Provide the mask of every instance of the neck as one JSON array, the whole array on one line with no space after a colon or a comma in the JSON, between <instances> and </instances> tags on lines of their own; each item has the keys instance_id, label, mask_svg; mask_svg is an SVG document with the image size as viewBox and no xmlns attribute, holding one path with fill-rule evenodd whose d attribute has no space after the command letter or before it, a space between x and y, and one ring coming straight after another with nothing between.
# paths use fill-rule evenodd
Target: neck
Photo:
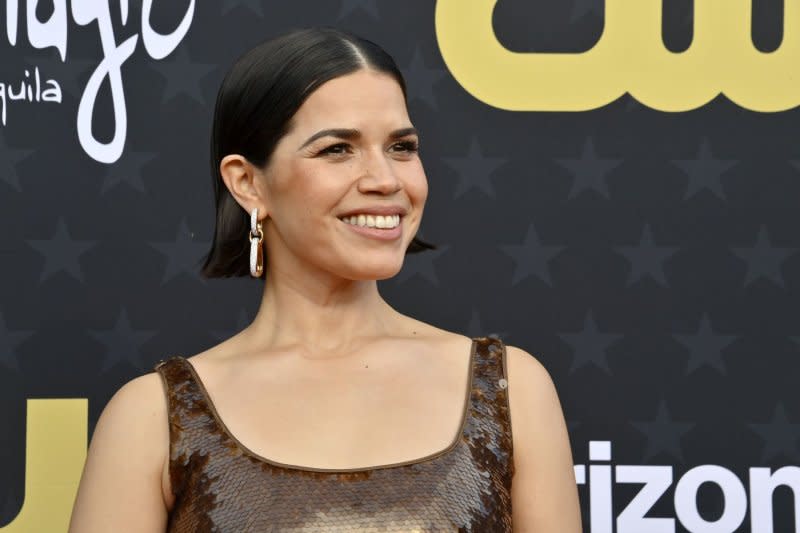
<instances>
[{"instance_id":1,"label":"neck","mask_svg":"<svg viewBox=\"0 0 800 533\"><path fill-rule=\"evenodd\" d=\"M333 358L352 352L372 340L397 333L400 315L380 295L375 280L349 280L326 275L311 275L301 270L268 268L261 304L258 312L248 330L252 346L259 350L278 348L299 347L311 357L319 359Z\"/></svg>"}]
</instances>

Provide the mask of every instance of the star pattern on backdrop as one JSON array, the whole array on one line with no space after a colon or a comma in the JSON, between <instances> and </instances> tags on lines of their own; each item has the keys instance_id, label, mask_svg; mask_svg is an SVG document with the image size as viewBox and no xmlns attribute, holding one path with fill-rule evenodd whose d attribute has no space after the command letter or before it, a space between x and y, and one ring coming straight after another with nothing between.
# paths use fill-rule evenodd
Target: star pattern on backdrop
<instances>
[{"instance_id":1,"label":"star pattern on backdrop","mask_svg":"<svg viewBox=\"0 0 800 533\"><path fill-rule=\"evenodd\" d=\"M180 94L186 95L205 107L206 102L202 93L201 80L219 66L215 64L200 63L192 61L188 54L187 45L178 47L169 57L157 62L148 62L149 67L154 69L165 79L166 83L162 98L163 104Z\"/></svg>"},{"instance_id":2,"label":"star pattern on backdrop","mask_svg":"<svg viewBox=\"0 0 800 533\"><path fill-rule=\"evenodd\" d=\"M618 246L613 248L624 256L631 264L631 269L626 282L626 286L630 286L648 275L658 283L664 286L668 286L663 269L664 261L678 251L678 247L657 246L654 242L650 225L645 223L638 246Z\"/></svg>"},{"instance_id":3,"label":"star pattern on backdrop","mask_svg":"<svg viewBox=\"0 0 800 533\"><path fill-rule=\"evenodd\" d=\"M570 18L570 22L573 23L584 16L591 13L599 17L604 17L604 5L603 0L573 0L572 8Z\"/></svg>"},{"instance_id":4,"label":"star pattern on backdrop","mask_svg":"<svg viewBox=\"0 0 800 533\"><path fill-rule=\"evenodd\" d=\"M89 330L88 333L96 340L105 345L105 357L99 373L104 373L120 362L126 362L140 370L145 370L140 351L141 346L156 334L157 330L148 330L134 329L131 325L125 308L122 307L113 327L107 330Z\"/></svg>"},{"instance_id":5,"label":"star pattern on backdrop","mask_svg":"<svg viewBox=\"0 0 800 533\"><path fill-rule=\"evenodd\" d=\"M5 133L0 128L0 180L19 192L23 191L22 190L17 169L18 164L25 160L35 152L34 150L13 148L9 146L5 139Z\"/></svg>"},{"instance_id":6,"label":"star pattern on backdrop","mask_svg":"<svg viewBox=\"0 0 800 533\"><path fill-rule=\"evenodd\" d=\"M34 334L34 330L13 330L9 329L2 312L0 312L0 363L7 368L14 370L19 371L19 356L16 350L19 345Z\"/></svg>"},{"instance_id":7,"label":"star pattern on backdrop","mask_svg":"<svg viewBox=\"0 0 800 533\"><path fill-rule=\"evenodd\" d=\"M646 436L647 442L643 458L644 463L661 453L666 453L679 460L680 464L684 462L680 438L693 427L695 423L677 422L672 419L667 409L666 402L662 399L659 404L657 413L652 421L630 422L633 426Z\"/></svg>"},{"instance_id":8,"label":"star pattern on backdrop","mask_svg":"<svg viewBox=\"0 0 800 533\"><path fill-rule=\"evenodd\" d=\"M450 245L437 245L437 249L433 250L427 250L423 252L408 255L405 259L401 271L392 279L400 283L404 282L418 274L434 286L438 287L440 284L433 262L449 250Z\"/></svg>"},{"instance_id":9,"label":"star pattern on backdrop","mask_svg":"<svg viewBox=\"0 0 800 533\"><path fill-rule=\"evenodd\" d=\"M567 199L572 199L584 190L593 190L607 198L609 197L607 177L610 172L621 164L623 159L599 158L595 150L594 143L591 137L586 138L580 156L573 159L555 159L556 163L569 171L574 179Z\"/></svg>"},{"instance_id":10,"label":"star pattern on backdrop","mask_svg":"<svg viewBox=\"0 0 800 533\"><path fill-rule=\"evenodd\" d=\"M105 173L101 190L101 195L123 182L132 188L142 193L146 192L142 178L143 172L143 167L158 156L158 152L139 152L131 150L126 150L118 161L108 167Z\"/></svg>"},{"instance_id":11,"label":"star pattern on backdrop","mask_svg":"<svg viewBox=\"0 0 800 533\"><path fill-rule=\"evenodd\" d=\"M695 159L679 160L670 161L685 173L689 180L684 200L688 199L704 188L708 189L722 200L727 200L721 182L721 175L734 166L739 160L718 159L713 156L708 138L704 137L698 150L698 154Z\"/></svg>"},{"instance_id":12,"label":"star pattern on backdrop","mask_svg":"<svg viewBox=\"0 0 800 533\"><path fill-rule=\"evenodd\" d=\"M360 10L369 14L373 19L380 19L376 0L342 0L341 6L339 12L338 19L342 19L348 16L355 11Z\"/></svg>"},{"instance_id":13,"label":"star pattern on backdrop","mask_svg":"<svg viewBox=\"0 0 800 533\"><path fill-rule=\"evenodd\" d=\"M167 262L161 284L163 285L181 273L185 273L204 284L206 280L200 276L200 260L210 248L210 242L194 240L194 233L189 230L186 221L181 219L174 242L153 242L147 243L162 253L166 257Z\"/></svg>"},{"instance_id":14,"label":"star pattern on backdrop","mask_svg":"<svg viewBox=\"0 0 800 533\"><path fill-rule=\"evenodd\" d=\"M402 69L406 80L411 99L416 98L425 101L432 109L438 109L438 104L433 89L435 84L446 77L446 73L443 69L430 67L426 66L423 57L421 45L417 45L409 65Z\"/></svg>"},{"instance_id":15,"label":"star pattern on backdrop","mask_svg":"<svg viewBox=\"0 0 800 533\"><path fill-rule=\"evenodd\" d=\"M691 373L702 366L710 366L723 375L727 374L726 366L722 358L722 350L738 338L736 336L716 334L711 326L709 318L707 313L703 313L696 334L672 334L674 338L689 350L689 358L686 371L687 375Z\"/></svg>"},{"instance_id":16,"label":"star pattern on backdrop","mask_svg":"<svg viewBox=\"0 0 800 533\"><path fill-rule=\"evenodd\" d=\"M234 329L212 330L212 336L219 341L223 341L237 334L247 327L252 321L248 312L244 308L240 308L237 317L236 323Z\"/></svg>"},{"instance_id":17,"label":"star pattern on backdrop","mask_svg":"<svg viewBox=\"0 0 800 533\"><path fill-rule=\"evenodd\" d=\"M551 259L563 250L566 246L543 246L540 241L533 222L528 227L524 240L522 244L507 244L498 246L501 250L513 259L515 264L511 282L512 286L533 275L539 278L548 285L552 286L548 265Z\"/></svg>"},{"instance_id":18,"label":"star pattern on backdrop","mask_svg":"<svg viewBox=\"0 0 800 533\"><path fill-rule=\"evenodd\" d=\"M568 332L557 334L561 339L571 346L573 353L573 359L569 370L570 374L589 363L593 364L612 376L612 373L607 360L607 349L614 342L625 336L621 334L609 333L603 333L599 331L592 314L590 309L586 315L582 331L572 333Z\"/></svg>"},{"instance_id":19,"label":"star pattern on backdrop","mask_svg":"<svg viewBox=\"0 0 800 533\"><path fill-rule=\"evenodd\" d=\"M494 172L507 162L506 158L485 156L477 138L473 136L467 155L460 157L443 157L442 159L445 164L457 172L458 181L452 198L457 198L472 188L477 188L493 199L495 194L490 178Z\"/></svg>"},{"instance_id":20,"label":"star pattern on backdrop","mask_svg":"<svg viewBox=\"0 0 800 533\"><path fill-rule=\"evenodd\" d=\"M471 311L470 319L466 329L466 334L471 337L479 337L492 335L496 335L505 340L508 334L504 331L500 332L487 332L482 323L479 310L472 306Z\"/></svg>"},{"instance_id":21,"label":"star pattern on backdrop","mask_svg":"<svg viewBox=\"0 0 800 533\"><path fill-rule=\"evenodd\" d=\"M260 18L264 18L264 14L262 0L222 0L221 13L225 15L233 9L241 6L247 8L252 13L256 15Z\"/></svg>"},{"instance_id":22,"label":"star pattern on backdrop","mask_svg":"<svg viewBox=\"0 0 800 533\"><path fill-rule=\"evenodd\" d=\"M731 248L734 253L747 264L747 272L745 277L744 286L748 285L757 279L763 277L772 281L781 288L785 288L785 282L781 273L781 266L786 258L794 253L798 249L777 247L772 246L765 225L761 225L754 245L748 248L738 247Z\"/></svg>"},{"instance_id":23,"label":"star pattern on backdrop","mask_svg":"<svg viewBox=\"0 0 800 533\"><path fill-rule=\"evenodd\" d=\"M12 521L24 497L24 437L24 405L30 395L58 397L65 391L41 370L59 368L67 343L83 350L61 376L76 395L102 401L110 383L149 372L163 347L186 345L187 327L170 328L163 318L190 311L200 328L192 344L232 337L255 315L260 284L249 278L207 280L198 275L207 246L190 246L213 235L213 210L167 210L168 199L205 203L210 183L201 178L197 194L186 194L185 185L168 179L186 169L185 156L198 156L193 138L163 140L183 125L205 129L228 58L297 21L336 25L377 40L397 52L408 81L409 106L426 130L438 127L442 136L423 140L422 151L431 150L433 221L447 228L440 239L453 247L409 255L399 275L383 281L398 307L417 317L437 319L447 329L518 338L518 346L548 345L541 358L563 387L568 429L582 463L588 463L589 441L612 441L615 464L638 464L647 452L649 464L672 465L677 476L701 462L719 464L737 474L747 490L748 467L800 465L796 375L800 369L800 314L795 296L800 280L800 208L800 149L786 134L791 112L771 115L749 112L721 97L692 113L662 113L625 94L598 111L582 113L532 113L496 110L469 96L448 71L437 48L434 1L391 5L382 0L285 1L225 0L196 10L192 28L166 62L150 58L139 41L136 52L123 66L129 142L114 165L99 164L85 153L76 132L77 104L102 55L96 24L77 28L64 63L54 47L31 48L21 19L17 46L6 49L5 94L33 80L23 70L57 80L63 92L63 103L7 101L8 124L0 129L0 205L7 227L0 244L6 274L0 293L0 364L8 429L0 441L10 446L0 507ZM537 42L551 50L594 39L602 27L602 0L572 0L543 3L517 0L510 16L498 21L497 34L519 39L532 17L573 24L564 32L545 32ZM674 2L665 31L681 39L692 34L677 27L691 2ZM672 443L648 424L658 423L697 423ZM124 26L114 9L118 41L137 32L137 4ZM167 10L154 10L151 24L169 33L177 22ZM95 120L112 110L107 79L98 96ZM754 399L738 416L717 416L717 406L742 407L748 389ZM628 487L611 484L617 512L631 499ZM661 502L652 516L674 516L672 501ZM46 324L51 318L72 330L68 340ZM466 173L446 164L440 156L461 156ZM776 531L791 526L776 506ZM114 256L135 261L121 271L114 268ZM113 123L105 119L100 137L108 141ZM236 29L224 39L212 38L221 27ZM102 225L110 212L119 215L110 230ZM473 145L482 170L466 157ZM592 157L617 166L593 168ZM146 159L169 149L173 157ZM489 246L488 253L475 252L475 243ZM63 217L62 244L58 244L59 217ZM186 60L188 69L167 63ZM100 412L91 409L89 427ZM68 315L54 316L67 304ZM131 237L124 250L120 238Z\"/></svg>"},{"instance_id":24,"label":"star pattern on backdrop","mask_svg":"<svg viewBox=\"0 0 800 533\"><path fill-rule=\"evenodd\" d=\"M764 444L761 461L765 463L773 459L785 458L796 462L800 456L800 423L793 423L788 420L783 402L778 402L769 423L753 423L748 426L762 439Z\"/></svg>"},{"instance_id":25,"label":"star pattern on backdrop","mask_svg":"<svg viewBox=\"0 0 800 533\"><path fill-rule=\"evenodd\" d=\"M25 241L45 258L45 264L39 279L40 283L58 272L65 271L83 284L85 280L79 262L80 256L95 245L96 241L75 240L70 237L64 218L59 216L53 236L49 239L29 239Z\"/></svg>"}]
</instances>

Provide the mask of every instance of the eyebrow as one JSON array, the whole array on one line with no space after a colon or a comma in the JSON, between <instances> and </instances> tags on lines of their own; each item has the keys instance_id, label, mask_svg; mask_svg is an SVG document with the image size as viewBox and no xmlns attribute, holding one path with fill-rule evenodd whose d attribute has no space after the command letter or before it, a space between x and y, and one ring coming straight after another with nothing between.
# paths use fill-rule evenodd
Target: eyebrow
<instances>
[{"instance_id":1,"label":"eyebrow","mask_svg":"<svg viewBox=\"0 0 800 533\"><path fill-rule=\"evenodd\" d=\"M307 139L299 148L300 149L304 148L315 141L323 137L329 136L349 140L355 139L361 137L361 133L358 129L336 128L320 130ZM409 127L392 131L389 135L390 140L404 137L410 135L418 135L418 130L413 127Z\"/></svg>"}]
</instances>

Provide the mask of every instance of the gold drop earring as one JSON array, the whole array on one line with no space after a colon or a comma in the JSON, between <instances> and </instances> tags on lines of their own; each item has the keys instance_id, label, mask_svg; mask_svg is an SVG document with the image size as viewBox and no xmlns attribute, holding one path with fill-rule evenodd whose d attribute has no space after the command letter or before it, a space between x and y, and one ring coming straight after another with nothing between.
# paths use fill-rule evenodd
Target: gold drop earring
<instances>
[{"instance_id":1,"label":"gold drop earring","mask_svg":"<svg viewBox=\"0 0 800 533\"><path fill-rule=\"evenodd\" d=\"M262 223L258 219L258 209L256 206L251 213L251 220L249 236L250 244L250 271L252 276L256 278L261 278L263 271L263 234Z\"/></svg>"}]
</instances>

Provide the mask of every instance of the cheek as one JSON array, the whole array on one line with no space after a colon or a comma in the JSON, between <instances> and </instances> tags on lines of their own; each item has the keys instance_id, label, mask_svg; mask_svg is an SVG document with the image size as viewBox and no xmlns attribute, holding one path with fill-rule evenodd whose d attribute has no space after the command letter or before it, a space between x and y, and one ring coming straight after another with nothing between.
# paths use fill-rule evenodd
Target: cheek
<instances>
[{"instance_id":1,"label":"cheek","mask_svg":"<svg viewBox=\"0 0 800 533\"><path fill-rule=\"evenodd\" d=\"M336 172L331 169L328 163L314 161L307 161L293 165L283 178L279 188L275 190L281 197L289 200L295 210L299 210L299 214L304 218L326 211L330 211L337 199L343 180L338 179Z\"/></svg>"},{"instance_id":2,"label":"cheek","mask_svg":"<svg viewBox=\"0 0 800 533\"><path fill-rule=\"evenodd\" d=\"M289 186L282 190L276 199L284 221L289 222L285 227L287 237L313 245L320 239L325 240L323 228L330 228L339 223L335 216L337 209L341 208L341 199L347 195L347 182L331 173L331 169L318 165L304 165L293 174ZM309 231L310 227L317 229Z\"/></svg>"},{"instance_id":3,"label":"cheek","mask_svg":"<svg viewBox=\"0 0 800 533\"><path fill-rule=\"evenodd\" d=\"M428 194L428 186L427 177L420 162L413 171L408 173L406 181L407 193L415 200L419 203L424 203Z\"/></svg>"}]
</instances>

